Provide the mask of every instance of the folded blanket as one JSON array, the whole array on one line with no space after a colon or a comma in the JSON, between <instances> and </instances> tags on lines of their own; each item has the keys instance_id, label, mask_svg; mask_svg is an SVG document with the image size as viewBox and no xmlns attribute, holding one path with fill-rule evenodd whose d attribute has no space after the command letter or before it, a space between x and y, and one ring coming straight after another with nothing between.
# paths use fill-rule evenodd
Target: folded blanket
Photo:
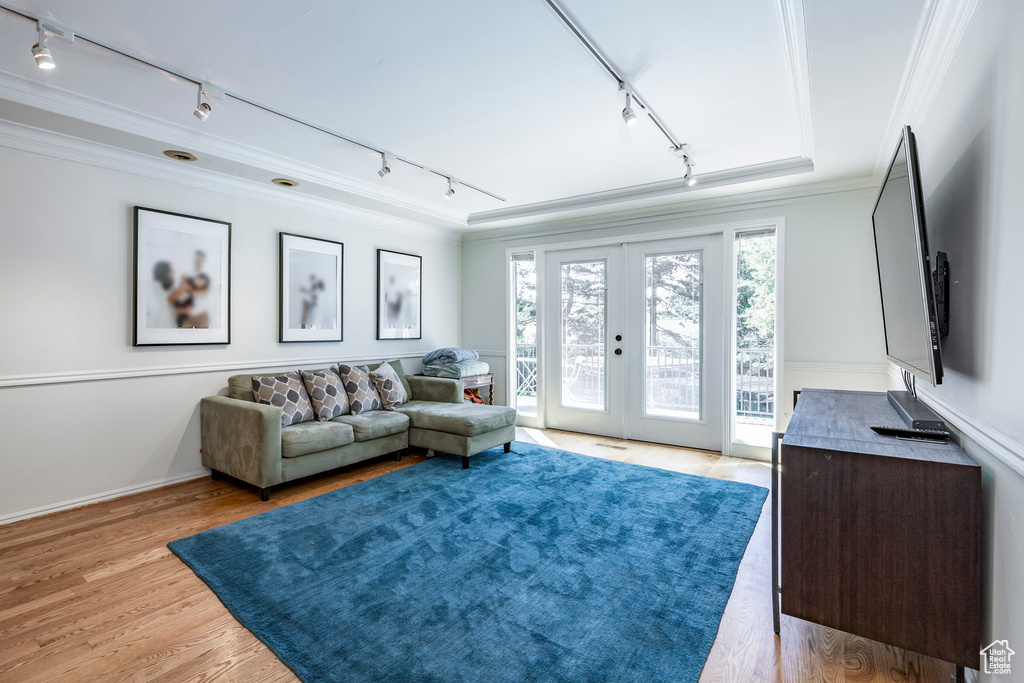
<instances>
[{"instance_id":1,"label":"folded blanket","mask_svg":"<svg viewBox=\"0 0 1024 683\"><path fill-rule=\"evenodd\" d=\"M423 364L440 363L449 364L469 360L477 360L480 356L475 350L456 347L445 347L433 351L425 355L422 359Z\"/></svg>"},{"instance_id":2,"label":"folded blanket","mask_svg":"<svg viewBox=\"0 0 1024 683\"><path fill-rule=\"evenodd\" d=\"M474 360L465 360L455 363L429 363L424 365L423 374L428 376L450 378L460 378L485 374L489 373L489 365L485 362Z\"/></svg>"}]
</instances>

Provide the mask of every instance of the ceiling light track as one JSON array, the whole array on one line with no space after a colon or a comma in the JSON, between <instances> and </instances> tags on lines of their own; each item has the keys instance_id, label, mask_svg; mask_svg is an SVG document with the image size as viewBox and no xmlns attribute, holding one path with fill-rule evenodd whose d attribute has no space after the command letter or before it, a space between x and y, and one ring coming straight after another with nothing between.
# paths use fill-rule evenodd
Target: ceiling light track
<instances>
[{"instance_id":1,"label":"ceiling light track","mask_svg":"<svg viewBox=\"0 0 1024 683\"><path fill-rule=\"evenodd\" d=\"M630 105L635 105L645 112L652 121L671 144L671 150L677 153L686 150L687 145L678 141L644 98L639 95L633 87L586 33L554 0L544 0L556 15L576 37L581 44L586 48L604 69L617 83L620 91L626 92L626 106L622 114L626 125L632 125L636 119L635 112ZM691 160L687 169L693 164Z\"/></svg>"},{"instance_id":2,"label":"ceiling light track","mask_svg":"<svg viewBox=\"0 0 1024 683\"><path fill-rule=\"evenodd\" d=\"M71 31L68 27L60 26L45 18L0 0L0 8L35 23L40 34L39 50L33 49L33 55L39 60L38 54L45 48L44 40L47 33L72 40L76 38L194 84L199 88L198 103L193 113L202 120L206 120L212 110L208 101L210 95L219 94L331 136L348 143L385 156L386 160L402 162L449 181L449 188L453 175L449 172L431 167L382 149L369 143L346 135L285 112L274 107L254 101L237 93L225 90L217 91L205 81L194 77L166 64L133 53L126 49L96 37ZM506 198L460 179L457 183L501 202L507 202Z\"/></svg>"}]
</instances>

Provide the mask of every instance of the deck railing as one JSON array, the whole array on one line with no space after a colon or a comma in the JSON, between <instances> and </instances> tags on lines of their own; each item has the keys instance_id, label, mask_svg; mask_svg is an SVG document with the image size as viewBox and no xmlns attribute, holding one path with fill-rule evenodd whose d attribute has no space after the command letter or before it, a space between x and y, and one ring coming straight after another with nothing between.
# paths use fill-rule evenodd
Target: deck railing
<instances>
[{"instance_id":1,"label":"deck railing","mask_svg":"<svg viewBox=\"0 0 1024 683\"><path fill-rule=\"evenodd\" d=\"M646 384L648 413L697 415L700 408L700 377L701 361L698 346L660 346L647 349ZM736 378L735 404L738 417L770 419L774 417L774 349L770 348L742 348L737 351L735 374ZM598 407L604 405L604 375L605 369L604 344L563 345L561 357L563 404ZM530 344L516 344L516 396L535 397L538 389L537 346Z\"/></svg>"}]
</instances>

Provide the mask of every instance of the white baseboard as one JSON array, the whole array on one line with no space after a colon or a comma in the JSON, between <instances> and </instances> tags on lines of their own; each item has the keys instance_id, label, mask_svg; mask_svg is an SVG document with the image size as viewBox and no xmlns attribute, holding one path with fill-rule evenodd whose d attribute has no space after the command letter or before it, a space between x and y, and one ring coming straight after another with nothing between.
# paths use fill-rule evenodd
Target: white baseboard
<instances>
[{"instance_id":1,"label":"white baseboard","mask_svg":"<svg viewBox=\"0 0 1024 683\"><path fill-rule=\"evenodd\" d=\"M0 516L0 525L2 525L88 505L183 482L209 476L209 470L204 470L125 487L101 493L39 507L27 510Z\"/></svg>"}]
</instances>

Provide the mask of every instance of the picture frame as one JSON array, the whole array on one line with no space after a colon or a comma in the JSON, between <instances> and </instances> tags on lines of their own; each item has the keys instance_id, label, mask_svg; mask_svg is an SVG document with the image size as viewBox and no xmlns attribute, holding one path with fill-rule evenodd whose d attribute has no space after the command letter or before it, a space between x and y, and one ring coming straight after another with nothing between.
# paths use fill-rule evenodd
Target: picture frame
<instances>
[{"instance_id":1,"label":"picture frame","mask_svg":"<svg viewBox=\"0 0 1024 683\"><path fill-rule=\"evenodd\" d=\"M280 231L279 236L279 342L341 342L343 338L343 321L344 243Z\"/></svg>"},{"instance_id":2,"label":"picture frame","mask_svg":"<svg viewBox=\"0 0 1024 683\"><path fill-rule=\"evenodd\" d=\"M377 249L378 274L377 289L377 340L408 339L422 339L422 256L383 249Z\"/></svg>"},{"instance_id":3,"label":"picture frame","mask_svg":"<svg viewBox=\"0 0 1024 683\"><path fill-rule=\"evenodd\" d=\"M218 345L230 344L230 309L231 223L135 205L133 232L133 346Z\"/></svg>"}]
</instances>

